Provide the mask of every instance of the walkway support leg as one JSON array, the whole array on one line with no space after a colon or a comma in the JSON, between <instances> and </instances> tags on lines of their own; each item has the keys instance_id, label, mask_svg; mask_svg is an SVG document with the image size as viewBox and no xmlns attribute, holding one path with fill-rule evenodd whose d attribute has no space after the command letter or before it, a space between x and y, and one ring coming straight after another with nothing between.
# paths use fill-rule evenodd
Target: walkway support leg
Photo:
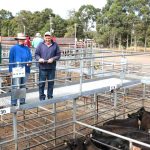
<instances>
[{"instance_id":1,"label":"walkway support leg","mask_svg":"<svg viewBox=\"0 0 150 150\"><path fill-rule=\"evenodd\" d=\"M77 137L76 136L76 110L77 112L76 108L77 110L76 106L77 108L76 103L77 99L76 97L73 101L73 138Z\"/></svg>"},{"instance_id":2,"label":"walkway support leg","mask_svg":"<svg viewBox=\"0 0 150 150\"><path fill-rule=\"evenodd\" d=\"M18 150L18 142L17 129L17 112L13 113L13 128L14 138L15 146L15 150Z\"/></svg>"}]
</instances>

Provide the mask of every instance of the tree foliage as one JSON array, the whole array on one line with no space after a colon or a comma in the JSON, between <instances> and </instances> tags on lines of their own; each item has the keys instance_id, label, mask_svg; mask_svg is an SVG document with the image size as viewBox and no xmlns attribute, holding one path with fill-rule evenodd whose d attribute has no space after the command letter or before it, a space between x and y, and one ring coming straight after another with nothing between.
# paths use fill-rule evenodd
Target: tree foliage
<instances>
[{"instance_id":1,"label":"tree foliage","mask_svg":"<svg viewBox=\"0 0 150 150\"><path fill-rule=\"evenodd\" d=\"M107 0L105 7L101 9L95 7L91 5L82 5L78 11L72 10L69 11L68 19L63 19L58 15L54 14L53 9L47 8L41 11L32 12L23 10L19 12L16 16L13 16L12 13L6 10L0 10L0 21L1 35L6 36L15 36L17 32L26 32L27 35L34 36L36 32L40 32L42 34L47 31L51 30L54 36L59 37L71 37L75 38L80 39L94 38L96 42L104 46L109 47L115 47L122 46L126 47L138 45L145 46L150 44L150 0Z\"/></svg>"},{"instance_id":2,"label":"tree foliage","mask_svg":"<svg viewBox=\"0 0 150 150\"><path fill-rule=\"evenodd\" d=\"M142 43L139 45L143 46L148 37L149 33L148 32L150 27L149 25L150 17L149 19L150 7L150 2L147 0L107 0L107 3L97 18L97 33L96 38L98 42L104 45L111 47L118 47L118 45L121 45L126 47L136 45L139 43L137 42Z\"/></svg>"}]
</instances>

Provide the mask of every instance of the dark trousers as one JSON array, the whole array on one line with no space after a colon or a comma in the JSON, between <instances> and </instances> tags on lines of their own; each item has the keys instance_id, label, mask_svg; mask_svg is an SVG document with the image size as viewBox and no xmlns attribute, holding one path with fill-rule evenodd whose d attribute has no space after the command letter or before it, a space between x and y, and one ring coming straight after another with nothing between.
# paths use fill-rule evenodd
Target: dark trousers
<instances>
[{"instance_id":1,"label":"dark trousers","mask_svg":"<svg viewBox=\"0 0 150 150\"><path fill-rule=\"evenodd\" d=\"M45 84L46 80L48 80L48 84L47 95L48 99L53 97L54 80L55 76L55 69L40 69L39 72L39 83L40 81L39 86L39 98L40 100L44 100L46 96L44 93L45 88Z\"/></svg>"}]
</instances>

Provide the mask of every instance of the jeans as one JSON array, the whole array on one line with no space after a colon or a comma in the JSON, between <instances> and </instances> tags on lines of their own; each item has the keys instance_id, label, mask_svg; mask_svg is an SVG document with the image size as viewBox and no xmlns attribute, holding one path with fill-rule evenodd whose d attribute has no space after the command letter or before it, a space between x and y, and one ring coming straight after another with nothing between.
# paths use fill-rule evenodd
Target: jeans
<instances>
[{"instance_id":1,"label":"jeans","mask_svg":"<svg viewBox=\"0 0 150 150\"><path fill-rule=\"evenodd\" d=\"M12 85L12 89L14 89L18 88L17 86L13 86L14 85L21 84L25 84L28 79L29 75L29 73L26 73L26 77L22 77L18 79L19 78L12 78ZM17 105L17 99L11 99L11 105ZM26 103L25 102L25 98L21 98L20 100L20 104ZM25 85L20 85L19 88L26 88L25 87L27 86ZM17 80L19 80L18 84L17 81Z\"/></svg>"},{"instance_id":2,"label":"jeans","mask_svg":"<svg viewBox=\"0 0 150 150\"><path fill-rule=\"evenodd\" d=\"M40 69L39 72L39 83L40 81L39 86L39 99L41 100L45 100L46 95L44 93L46 78L47 80L51 80L53 81L48 81L48 85L47 94L48 99L53 97L54 80L55 76L55 69Z\"/></svg>"}]
</instances>

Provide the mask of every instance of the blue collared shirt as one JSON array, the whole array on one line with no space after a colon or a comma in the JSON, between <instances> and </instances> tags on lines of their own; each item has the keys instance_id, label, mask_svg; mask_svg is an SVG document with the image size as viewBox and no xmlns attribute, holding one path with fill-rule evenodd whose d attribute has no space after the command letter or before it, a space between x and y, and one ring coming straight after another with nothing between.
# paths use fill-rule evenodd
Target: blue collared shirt
<instances>
[{"instance_id":1,"label":"blue collared shirt","mask_svg":"<svg viewBox=\"0 0 150 150\"><path fill-rule=\"evenodd\" d=\"M28 62L32 61L32 55L30 49L26 46L17 44L15 45L14 46L10 48L9 59L9 63L24 62ZM22 64L19 66L25 66L25 69L27 73L30 73L30 67L26 65L28 64ZM16 64L12 64L10 65L9 66L9 72L12 72L12 68L17 66Z\"/></svg>"}]
</instances>

